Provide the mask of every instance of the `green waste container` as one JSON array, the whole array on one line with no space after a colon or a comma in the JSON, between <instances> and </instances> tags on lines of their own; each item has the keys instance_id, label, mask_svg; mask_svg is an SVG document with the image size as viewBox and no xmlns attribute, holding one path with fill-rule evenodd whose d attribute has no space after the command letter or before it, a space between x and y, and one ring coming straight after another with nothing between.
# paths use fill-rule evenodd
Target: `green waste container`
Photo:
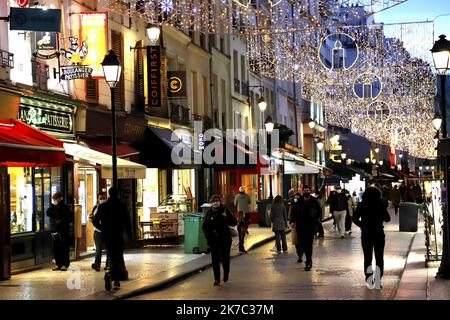
<instances>
[{"instance_id":1,"label":"green waste container","mask_svg":"<svg viewBox=\"0 0 450 320\"><path fill-rule=\"evenodd\" d=\"M203 219L203 213L194 213L192 214L186 214L184 217L184 249L185 253L190 254L208 253L207 241L202 229Z\"/></svg>"},{"instance_id":2,"label":"green waste container","mask_svg":"<svg viewBox=\"0 0 450 320\"><path fill-rule=\"evenodd\" d=\"M415 203L409 202L401 202L399 205L399 232L417 232L418 228L418 217L419 209L421 205Z\"/></svg>"}]
</instances>

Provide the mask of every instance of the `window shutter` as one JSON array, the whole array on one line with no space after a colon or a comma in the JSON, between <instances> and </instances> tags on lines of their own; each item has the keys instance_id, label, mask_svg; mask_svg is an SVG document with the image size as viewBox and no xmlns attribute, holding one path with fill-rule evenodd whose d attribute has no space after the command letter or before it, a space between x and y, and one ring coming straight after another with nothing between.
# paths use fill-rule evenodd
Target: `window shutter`
<instances>
[{"instance_id":1,"label":"window shutter","mask_svg":"<svg viewBox=\"0 0 450 320\"><path fill-rule=\"evenodd\" d=\"M91 101L96 103L98 100L98 79L86 79L85 85L86 85L85 91L86 93L86 99L89 103L91 99L96 101Z\"/></svg>"},{"instance_id":2,"label":"window shutter","mask_svg":"<svg viewBox=\"0 0 450 320\"><path fill-rule=\"evenodd\" d=\"M111 31L112 49L119 58L122 68L120 79L118 86L114 88L115 94L115 106L117 111L121 111L125 110L125 89L124 82L125 84L124 73L124 56L123 47L124 49L122 33L113 30Z\"/></svg>"}]
</instances>

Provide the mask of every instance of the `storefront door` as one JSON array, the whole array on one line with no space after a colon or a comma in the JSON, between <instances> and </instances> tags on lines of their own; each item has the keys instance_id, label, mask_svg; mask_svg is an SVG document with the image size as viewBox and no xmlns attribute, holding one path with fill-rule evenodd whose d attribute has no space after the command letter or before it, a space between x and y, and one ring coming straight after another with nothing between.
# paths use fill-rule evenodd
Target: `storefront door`
<instances>
[{"instance_id":1,"label":"storefront door","mask_svg":"<svg viewBox=\"0 0 450 320\"><path fill-rule=\"evenodd\" d=\"M91 213L96 203L97 199L96 195L97 193L97 174L94 168L88 168L84 169L79 169L78 182L79 180L78 193L78 203L81 207L81 211L82 234L85 239L79 243L79 252L89 252L93 250L94 244L93 236L94 232L93 225L89 220L89 216Z\"/></svg>"},{"instance_id":2,"label":"storefront door","mask_svg":"<svg viewBox=\"0 0 450 320\"><path fill-rule=\"evenodd\" d=\"M0 261L0 280L8 279L11 275L11 251L10 228L10 211L8 206L9 190L8 176L6 172L0 172ZM1 167L0 170L3 171Z\"/></svg>"}]
</instances>

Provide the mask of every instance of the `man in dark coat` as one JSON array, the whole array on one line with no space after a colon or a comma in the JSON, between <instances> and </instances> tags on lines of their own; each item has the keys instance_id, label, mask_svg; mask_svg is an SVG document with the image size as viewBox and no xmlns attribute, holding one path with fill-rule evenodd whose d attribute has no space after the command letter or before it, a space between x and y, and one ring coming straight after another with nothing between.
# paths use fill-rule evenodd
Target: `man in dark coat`
<instances>
[{"instance_id":1,"label":"man in dark coat","mask_svg":"<svg viewBox=\"0 0 450 320\"><path fill-rule=\"evenodd\" d=\"M213 195L210 200L212 206L210 210L206 213L202 227L204 233L209 247L211 251L211 257L213 266L214 278L215 279L214 286L220 285L220 264L222 261L223 270L224 274L223 281L227 282L229 278L230 266L230 255L232 240L231 232L229 226L237 226L237 220L225 206L221 202L220 196L216 195Z\"/></svg>"},{"instance_id":2,"label":"man in dark coat","mask_svg":"<svg viewBox=\"0 0 450 320\"><path fill-rule=\"evenodd\" d=\"M296 247L299 257L298 262L302 263L302 256L304 252L306 258L305 265L305 270L308 271L311 269L312 265L313 242L314 236L318 229L318 220L321 215L321 208L317 200L311 196L309 186L303 186L303 196L298 195L294 196L294 204L291 213L291 219L290 223L296 223L296 228L298 240L298 244ZM295 199L299 199L296 202Z\"/></svg>"},{"instance_id":3,"label":"man in dark coat","mask_svg":"<svg viewBox=\"0 0 450 320\"><path fill-rule=\"evenodd\" d=\"M57 270L66 271L70 264L70 225L74 220L73 213L67 205L63 203L63 197L61 192L56 192L52 197L53 202L47 210L47 215L50 219L49 229L53 238L53 252L56 266L52 270L56 271Z\"/></svg>"},{"instance_id":4,"label":"man in dark coat","mask_svg":"<svg viewBox=\"0 0 450 320\"><path fill-rule=\"evenodd\" d=\"M126 206L119 200L118 191L115 187L109 188L109 199L104 203L99 206L98 211L94 218L93 223L95 227L101 231L104 238L108 257L108 268L105 275L105 287L107 291L111 290L111 281L114 281L114 289L118 289L120 286L120 280L121 280L124 267L123 252L123 234L126 232L131 241L132 235L130 218Z\"/></svg>"},{"instance_id":5,"label":"man in dark coat","mask_svg":"<svg viewBox=\"0 0 450 320\"><path fill-rule=\"evenodd\" d=\"M391 218L383 202L381 192L376 188L370 187L366 189L363 195L363 201L358 204L353 216L353 222L361 228L361 242L364 255L364 269L367 285L372 288L375 284L377 289L381 289L381 277L383 276L384 268L384 256L385 238L383 222L389 222ZM376 279L373 279L372 261L373 253L374 251L377 269Z\"/></svg>"}]
</instances>

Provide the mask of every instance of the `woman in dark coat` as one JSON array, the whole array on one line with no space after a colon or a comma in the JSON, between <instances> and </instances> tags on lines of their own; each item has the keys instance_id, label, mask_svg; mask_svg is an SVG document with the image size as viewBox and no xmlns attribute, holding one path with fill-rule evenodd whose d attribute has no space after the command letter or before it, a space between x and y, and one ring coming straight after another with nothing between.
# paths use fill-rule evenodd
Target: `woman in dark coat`
<instances>
[{"instance_id":1,"label":"woman in dark coat","mask_svg":"<svg viewBox=\"0 0 450 320\"><path fill-rule=\"evenodd\" d=\"M224 283L228 281L230 268L230 255L232 240L231 232L229 226L237 226L237 220L225 206L221 203L221 199L219 195L214 195L209 199L212 206L210 210L206 213L202 227L207 240L208 245L211 251L211 256L215 281L214 284L216 286L220 285L220 263L222 263L224 275L223 279Z\"/></svg>"},{"instance_id":2,"label":"woman in dark coat","mask_svg":"<svg viewBox=\"0 0 450 320\"><path fill-rule=\"evenodd\" d=\"M364 269L367 285L372 288L375 285L377 289L381 289L381 277L383 276L384 268L384 254L385 238L383 222L389 222L391 218L383 202L381 192L376 188L370 187L363 193L362 202L359 203L353 215L353 222L361 228L361 239L364 256ZM372 263L373 251L375 252L375 257L377 269L376 278L373 277Z\"/></svg>"}]
</instances>

